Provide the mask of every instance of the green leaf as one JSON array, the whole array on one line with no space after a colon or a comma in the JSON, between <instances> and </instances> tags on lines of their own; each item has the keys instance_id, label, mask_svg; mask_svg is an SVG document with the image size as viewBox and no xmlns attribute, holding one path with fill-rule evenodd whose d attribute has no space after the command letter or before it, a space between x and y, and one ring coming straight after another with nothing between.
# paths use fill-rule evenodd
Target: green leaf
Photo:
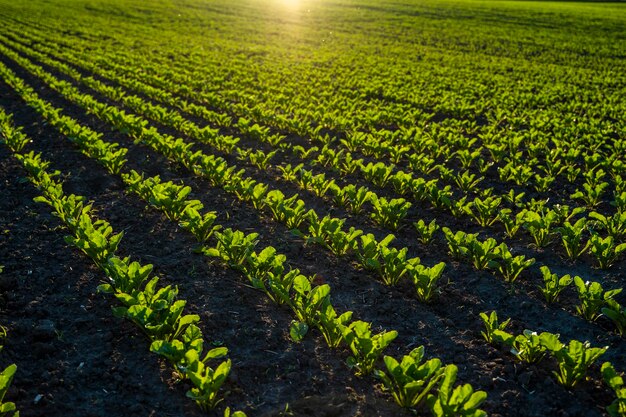
<instances>
[{"instance_id":1,"label":"green leaf","mask_svg":"<svg viewBox=\"0 0 626 417\"><path fill-rule=\"evenodd\" d=\"M291 322L289 333L292 340L296 342L301 342L307 333L309 328L305 322L295 321L295 320Z\"/></svg>"},{"instance_id":2,"label":"green leaf","mask_svg":"<svg viewBox=\"0 0 626 417\"><path fill-rule=\"evenodd\" d=\"M203 362L207 362L209 360L220 358L226 356L228 353L228 349L225 347L217 347L219 348L214 348L208 351L204 358L203 357Z\"/></svg>"}]
</instances>

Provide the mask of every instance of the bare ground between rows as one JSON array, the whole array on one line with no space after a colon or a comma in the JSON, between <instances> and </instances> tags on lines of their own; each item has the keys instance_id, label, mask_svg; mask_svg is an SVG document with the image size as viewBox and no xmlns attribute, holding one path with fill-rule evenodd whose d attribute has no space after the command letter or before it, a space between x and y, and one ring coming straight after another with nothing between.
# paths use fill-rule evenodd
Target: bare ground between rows
<instances>
[{"instance_id":1,"label":"bare ground between rows","mask_svg":"<svg viewBox=\"0 0 626 417\"><path fill-rule=\"evenodd\" d=\"M468 347L473 347L477 354L469 356L469 362L473 362L472 369L482 368L481 384L474 384L488 390L491 394L490 403L494 415L514 415L508 411L524 409L517 406L527 401L532 401L533 395L524 392L517 382L515 389L511 389L511 381L505 384L499 384L497 378L503 376L507 378L517 379L521 374L521 379L532 385L527 389L532 392L532 388L544 388L537 384L542 377L548 378L549 371L542 369L525 369L525 367L513 366L513 360L505 354L496 353L494 358L493 349L486 347L482 341L475 337L479 330L469 332L466 330L459 332L458 329L467 329L463 324L468 322L474 316L463 310L453 312L447 311L444 305L439 310L446 310L439 313L446 317L452 315L454 319L447 319L442 326L450 327L442 331L436 327L441 326L440 321L424 329L424 323L431 324L427 320L423 321L416 317L415 310L410 307L398 318L404 322L403 327L409 330L409 335L417 329L424 330L423 334L427 340L419 343L425 343L439 347L439 349L429 350L431 354L445 357L453 357L459 365L462 365L462 375L463 373L463 363L458 363L468 359L466 352ZM370 292L374 295L378 295L386 290L380 288L373 290L370 286L370 281L359 279L351 268L343 262L335 262L331 260L331 265L328 270L327 276L333 278L331 285L334 289L338 283L346 280L351 281L354 276L356 288L368 288L365 292ZM364 300L365 311L371 311L371 316L378 316L379 320L371 320L375 323L387 322L385 312L397 311L398 301L397 295L390 291L390 295L386 300L375 299L370 303ZM569 393L558 395L556 400L549 401L555 397L553 390L559 391L559 387L549 387L545 395L548 404L538 405L539 409L538 415L547 409L541 408L547 406L550 411L557 410L568 397ZM488 281L482 278L484 293L490 293L492 289ZM469 305L477 301L471 297L460 304ZM461 343L451 345L450 340L458 336ZM524 317L527 306L521 306L519 316ZM577 415L575 408L582 404L575 404L572 411L566 415ZM258 224L253 223L248 226L252 231L257 228ZM461 317L461 325L455 325L456 316ZM461 270L471 276L476 275L471 270ZM470 373L465 380L469 380L477 374ZM467 294L458 294L461 301ZM426 317L431 318L433 313L426 313ZM406 348L401 348L397 351L407 352ZM376 308L369 309L368 306L376 305ZM353 295L352 298L352 304L356 303ZM413 300L408 300L409 305L413 304ZM496 377L495 382L488 380ZM314 260L316 255L314 251L312 255ZM502 401L500 397L504 397L506 401ZM401 343L405 346L411 343ZM441 348L443 355L438 352ZM323 267L322 274L326 274ZM397 323L396 320L389 320ZM405 305L407 300L403 300ZM580 397L580 392L576 393ZM588 405L592 404L585 401Z\"/></svg>"}]
</instances>

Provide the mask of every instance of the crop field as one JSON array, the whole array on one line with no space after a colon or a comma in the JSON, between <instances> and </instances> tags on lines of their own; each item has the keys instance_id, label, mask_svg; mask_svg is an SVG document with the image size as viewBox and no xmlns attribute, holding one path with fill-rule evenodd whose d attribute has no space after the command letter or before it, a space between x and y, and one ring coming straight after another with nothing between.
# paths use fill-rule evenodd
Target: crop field
<instances>
[{"instance_id":1,"label":"crop field","mask_svg":"<svg viewBox=\"0 0 626 417\"><path fill-rule=\"evenodd\" d=\"M626 291L626 111L626 3L441 0L0 0L0 416L309 416L626 417Z\"/></svg>"}]
</instances>

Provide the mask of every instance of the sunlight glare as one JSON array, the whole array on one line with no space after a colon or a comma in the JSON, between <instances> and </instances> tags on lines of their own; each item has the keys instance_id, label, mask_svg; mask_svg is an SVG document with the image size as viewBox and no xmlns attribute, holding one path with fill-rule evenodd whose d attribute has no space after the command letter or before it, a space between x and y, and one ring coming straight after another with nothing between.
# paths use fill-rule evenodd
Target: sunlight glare
<instances>
[{"instance_id":1,"label":"sunlight glare","mask_svg":"<svg viewBox=\"0 0 626 417\"><path fill-rule=\"evenodd\" d=\"M294 11L298 10L301 4L301 0L279 0L279 3L283 5L284 8L290 10L290 11Z\"/></svg>"}]
</instances>

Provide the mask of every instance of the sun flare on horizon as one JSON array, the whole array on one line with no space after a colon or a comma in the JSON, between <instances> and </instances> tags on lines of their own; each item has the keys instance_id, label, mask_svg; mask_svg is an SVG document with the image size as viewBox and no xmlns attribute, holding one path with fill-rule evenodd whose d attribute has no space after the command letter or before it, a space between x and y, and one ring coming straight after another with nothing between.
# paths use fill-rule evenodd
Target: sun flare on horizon
<instances>
[{"instance_id":1,"label":"sun flare on horizon","mask_svg":"<svg viewBox=\"0 0 626 417\"><path fill-rule=\"evenodd\" d=\"M278 5L279 4L286 9L292 11L297 11L301 6L303 1L301 0L277 0Z\"/></svg>"}]
</instances>

